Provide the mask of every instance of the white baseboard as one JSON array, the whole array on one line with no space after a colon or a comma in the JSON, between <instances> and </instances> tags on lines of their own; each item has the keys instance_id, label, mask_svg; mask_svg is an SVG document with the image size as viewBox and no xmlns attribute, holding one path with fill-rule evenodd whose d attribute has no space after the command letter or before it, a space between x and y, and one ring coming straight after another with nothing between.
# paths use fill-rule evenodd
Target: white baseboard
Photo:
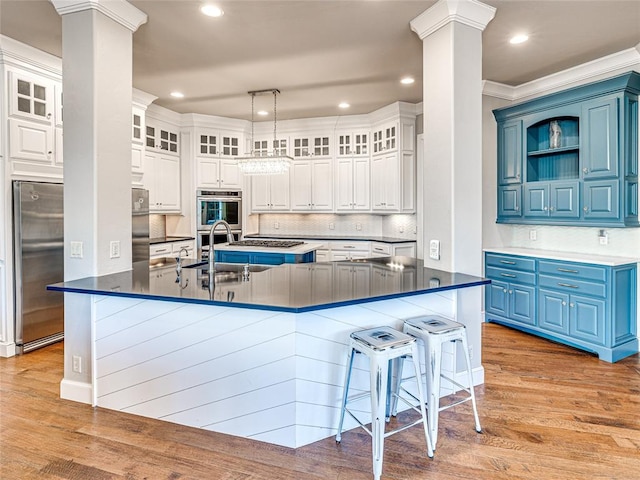
<instances>
[{"instance_id":1,"label":"white baseboard","mask_svg":"<svg viewBox=\"0 0 640 480\"><path fill-rule=\"evenodd\" d=\"M12 357L16 355L16 346L14 342L10 342L12 343L0 343L0 357Z\"/></svg>"},{"instance_id":2,"label":"white baseboard","mask_svg":"<svg viewBox=\"0 0 640 480\"><path fill-rule=\"evenodd\" d=\"M92 385L89 383L80 382L63 379L60 385L60 396L64 399L88 404L92 404Z\"/></svg>"}]
</instances>

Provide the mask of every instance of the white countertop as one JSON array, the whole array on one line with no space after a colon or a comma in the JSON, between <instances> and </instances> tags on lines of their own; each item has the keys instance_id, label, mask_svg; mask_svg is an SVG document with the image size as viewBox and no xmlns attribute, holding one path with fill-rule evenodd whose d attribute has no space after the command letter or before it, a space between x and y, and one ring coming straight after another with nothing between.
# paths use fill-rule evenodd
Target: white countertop
<instances>
[{"instance_id":1,"label":"white countertop","mask_svg":"<svg viewBox=\"0 0 640 480\"><path fill-rule=\"evenodd\" d=\"M220 251L238 251L262 253L268 253L289 254L300 255L326 247L321 243L309 243L305 242L303 244L291 247L270 247L248 246L238 246L232 243L231 245L227 243L215 245L215 250Z\"/></svg>"},{"instance_id":2,"label":"white countertop","mask_svg":"<svg viewBox=\"0 0 640 480\"><path fill-rule=\"evenodd\" d=\"M517 255L540 258L556 260L577 262L595 264L610 266L617 266L640 262L640 258L609 256L593 254L534 249L510 247L490 247L484 249L485 252Z\"/></svg>"}]
</instances>

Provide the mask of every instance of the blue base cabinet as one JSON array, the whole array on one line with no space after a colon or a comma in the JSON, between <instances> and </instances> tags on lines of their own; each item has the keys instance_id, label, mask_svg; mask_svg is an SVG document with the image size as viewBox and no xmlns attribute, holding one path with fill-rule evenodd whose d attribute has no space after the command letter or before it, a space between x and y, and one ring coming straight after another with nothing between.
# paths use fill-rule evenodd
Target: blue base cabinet
<instances>
[{"instance_id":1,"label":"blue base cabinet","mask_svg":"<svg viewBox=\"0 0 640 480\"><path fill-rule=\"evenodd\" d=\"M614 362L638 352L636 295L637 291L637 264L610 266L486 252L485 257L485 276L493 281L485 290L485 315L487 321L499 323L552 340L598 354L601 360Z\"/></svg>"},{"instance_id":2,"label":"blue base cabinet","mask_svg":"<svg viewBox=\"0 0 640 480\"><path fill-rule=\"evenodd\" d=\"M276 252L251 252L215 250L215 261L225 263L261 264L264 265L280 265L286 263L308 263L315 262L315 251L308 252L303 254L282 253Z\"/></svg>"},{"instance_id":3,"label":"blue base cabinet","mask_svg":"<svg viewBox=\"0 0 640 480\"><path fill-rule=\"evenodd\" d=\"M640 93L640 73L631 72L612 78L541 97L530 101L493 111L497 124L497 223L538 224L603 227L640 227L638 215L638 100Z\"/></svg>"}]
</instances>

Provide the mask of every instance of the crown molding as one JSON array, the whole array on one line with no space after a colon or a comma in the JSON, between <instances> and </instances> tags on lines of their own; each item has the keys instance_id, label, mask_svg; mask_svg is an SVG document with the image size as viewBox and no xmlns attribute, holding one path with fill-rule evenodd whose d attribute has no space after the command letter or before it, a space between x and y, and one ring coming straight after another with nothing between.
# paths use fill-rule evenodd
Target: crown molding
<instances>
[{"instance_id":1,"label":"crown molding","mask_svg":"<svg viewBox=\"0 0 640 480\"><path fill-rule=\"evenodd\" d=\"M141 108L146 109L150 104L158 98L158 97L150 94L139 89L133 88L132 95L132 100L135 105Z\"/></svg>"},{"instance_id":2,"label":"crown molding","mask_svg":"<svg viewBox=\"0 0 640 480\"><path fill-rule=\"evenodd\" d=\"M50 0L60 15L64 15L89 10L96 10L132 31L135 32L142 24L146 23L148 18L146 14L125 0Z\"/></svg>"},{"instance_id":3,"label":"crown molding","mask_svg":"<svg viewBox=\"0 0 640 480\"><path fill-rule=\"evenodd\" d=\"M3 35L0 35L0 64L9 65L14 67L25 68L32 70L36 73L44 75L55 80L60 81L62 77L62 61L60 58Z\"/></svg>"},{"instance_id":4,"label":"crown molding","mask_svg":"<svg viewBox=\"0 0 640 480\"><path fill-rule=\"evenodd\" d=\"M483 95L514 101L518 101L586 83L631 70L640 71L640 43L637 46L546 76L514 87L490 81L483 81Z\"/></svg>"},{"instance_id":5,"label":"crown molding","mask_svg":"<svg viewBox=\"0 0 640 480\"><path fill-rule=\"evenodd\" d=\"M427 37L444 26L452 22L457 22L477 29L483 31L487 25L495 16L496 8L485 4L475 0L439 0L438 2L410 22L411 29L422 39Z\"/></svg>"}]
</instances>

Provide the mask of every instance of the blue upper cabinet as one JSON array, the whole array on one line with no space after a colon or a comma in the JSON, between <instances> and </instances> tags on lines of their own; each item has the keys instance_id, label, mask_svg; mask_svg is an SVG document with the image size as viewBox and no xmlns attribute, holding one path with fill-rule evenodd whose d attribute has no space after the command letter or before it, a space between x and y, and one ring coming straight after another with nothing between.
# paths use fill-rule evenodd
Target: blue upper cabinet
<instances>
[{"instance_id":1,"label":"blue upper cabinet","mask_svg":"<svg viewBox=\"0 0 640 480\"><path fill-rule=\"evenodd\" d=\"M613 78L538 98L532 101L493 111L498 124L497 174L498 178L497 219L498 223L542 224L582 226L640 226L638 219L638 98L640 92L640 74L632 72Z\"/></svg>"}]
</instances>

